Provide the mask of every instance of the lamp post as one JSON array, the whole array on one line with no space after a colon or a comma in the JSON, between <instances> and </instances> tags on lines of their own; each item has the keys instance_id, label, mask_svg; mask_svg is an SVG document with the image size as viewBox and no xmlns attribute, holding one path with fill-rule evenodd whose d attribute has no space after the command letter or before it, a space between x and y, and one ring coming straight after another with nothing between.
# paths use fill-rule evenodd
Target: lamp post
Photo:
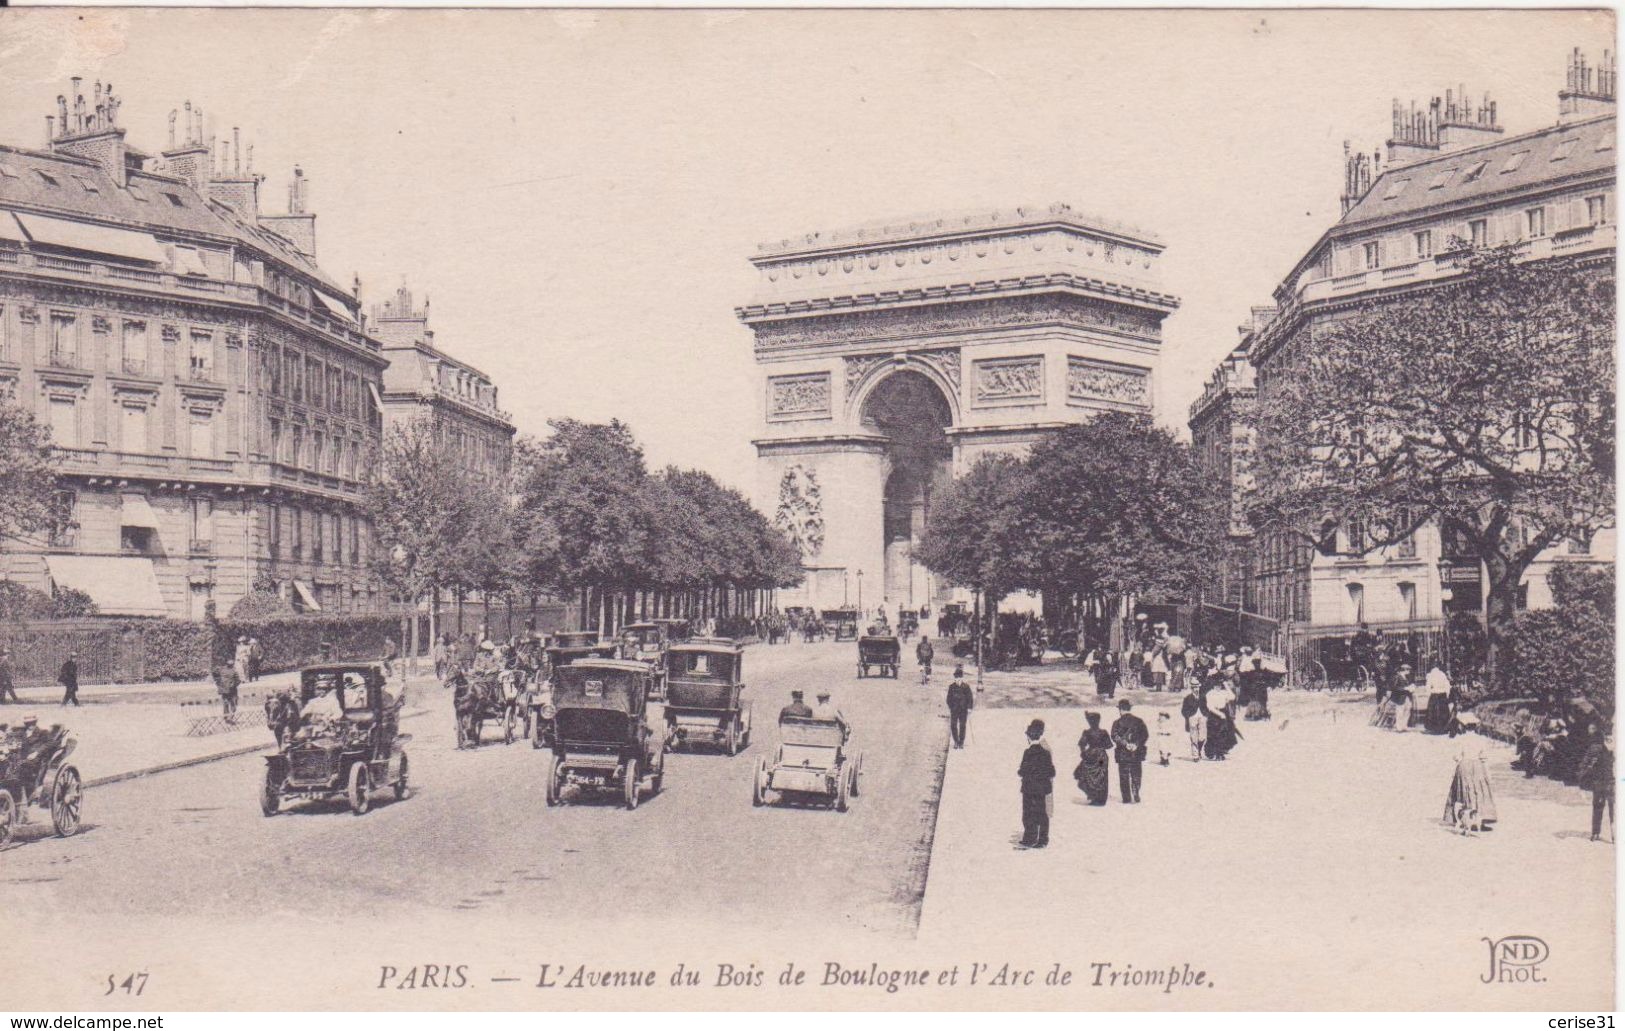
<instances>
[{"instance_id":1,"label":"lamp post","mask_svg":"<svg viewBox=\"0 0 1625 1031\"><path fill-rule=\"evenodd\" d=\"M861 568L856 571L857 581L857 604L860 614L863 610L862 597L862 584L864 573Z\"/></svg>"}]
</instances>

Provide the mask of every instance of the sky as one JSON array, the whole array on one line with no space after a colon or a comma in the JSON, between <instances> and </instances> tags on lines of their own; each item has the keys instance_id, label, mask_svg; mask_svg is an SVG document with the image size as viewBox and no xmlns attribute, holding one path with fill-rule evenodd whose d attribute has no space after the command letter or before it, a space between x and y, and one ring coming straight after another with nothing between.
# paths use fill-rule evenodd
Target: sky
<instances>
[{"instance_id":1,"label":"sky","mask_svg":"<svg viewBox=\"0 0 1625 1031\"><path fill-rule=\"evenodd\" d=\"M1463 84L1474 97L1490 91L1509 135L1555 122L1568 51L1578 45L1594 60L1615 43L1612 14L1595 12L1059 11L693 11L37 10L0 8L0 141L43 147L45 117L73 74L114 83L129 143L154 154L166 145L168 112L191 99L223 139L238 125L265 179L261 207L280 212L294 164L310 178L319 263L340 284L359 274L369 307L403 283L430 297L436 344L490 373L522 433L544 434L549 418L628 421L652 464L702 468L750 492L762 394L747 332L732 312L753 297L757 274L748 260L760 241L931 212L958 212L1057 202L1150 230L1166 242L1162 288L1183 300L1164 328L1156 417L1177 429L1243 320L1337 216L1344 140L1369 151L1386 140L1392 99L1423 101Z\"/></svg>"}]
</instances>

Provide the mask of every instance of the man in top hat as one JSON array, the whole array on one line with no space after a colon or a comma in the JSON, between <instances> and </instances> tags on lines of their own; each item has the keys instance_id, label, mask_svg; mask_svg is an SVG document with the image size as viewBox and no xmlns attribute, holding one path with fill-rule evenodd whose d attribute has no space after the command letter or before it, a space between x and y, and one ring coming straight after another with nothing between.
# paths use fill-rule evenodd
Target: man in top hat
<instances>
[{"instance_id":1,"label":"man in top hat","mask_svg":"<svg viewBox=\"0 0 1625 1031\"><path fill-rule=\"evenodd\" d=\"M10 652L8 648L0 648L0 705L8 701L20 703L20 700L15 691Z\"/></svg>"},{"instance_id":2,"label":"man in top hat","mask_svg":"<svg viewBox=\"0 0 1625 1031\"><path fill-rule=\"evenodd\" d=\"M1042 720L1033 719L1027 728L1026 735L1029 742L1017 771L1021 781L1023 837L1020 846L1030 848L1044 848L1048 844L1053 782L1055 770L1049 746L1043 740L1045 726Z\"/></svg>"},{"instance_id":3,"label":"man in top hat","mask_svg":"<svg viewBox=\"0 0 1625 1031\"><path fill-rule=\"evenodd\" d=\"M813 710L804 703L804 691L794 689L791 693L791 702L781 709L780 718L782 720L788 717L809 718L813 715Z\"/></svg>"},{"instance_id":4,"label":"man in top hat","mask_svg":"<svg viewBox=\"0 0 1625 1031\"><path fill-rule=\"evenodd\" d=\"M1124 699L1119 704L1120 715L1110 730L1119 771L1122 803L1135 804L1139 803L1144 760L1150 735L1146 724L1137 716L1132 714L1130 700Z\"/></svg>"},{"instance_id":5,"label":"man in top hat","mask_svg":"<svg viewBox=\"0 0 1625 1031\"><path fill-rule=\"evenodd\" d=\"M78 699L77 694L79 684L76 652L71 651L59 670L58 682L64 687L64 696L60 705L66 706L70 703L77 707L81 704Z\"/></svg>"},{"instance_id":6,"label":"man in top hat","mask_svg":"<svg viewBox=\"0 0 1625 1031\"><path fill-rule=\"evenodd\" d=\"M954 678L948 687L946 701L950 716L950 732L954 748L963 748L968 724L968 714L974 706L974 695L970 686L966 680L963 665L955 665Z\"/></svg>"}]
</instances>

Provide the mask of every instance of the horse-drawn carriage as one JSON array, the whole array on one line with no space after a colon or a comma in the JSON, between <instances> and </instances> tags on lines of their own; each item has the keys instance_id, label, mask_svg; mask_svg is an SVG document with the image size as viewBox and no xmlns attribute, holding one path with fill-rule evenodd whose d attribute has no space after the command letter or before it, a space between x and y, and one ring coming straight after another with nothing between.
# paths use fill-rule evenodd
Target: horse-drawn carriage
<instances>
[{"instance_id":1,"label":"horse-drawn carriage","mask_svg":"<svg viewBox=\"0 0 1625 1031\"><path fill-rule=\"evenodd\" d=\"M826 805L842 812L847 811L849 799L858 796L863 754L847 755L844 749L849 736L848 728L838 720L812 717L780 716L780 746L773 761L763 758L758 766L753 789L753 805L760 806L783 800Z\"/></svg>"},{"instance_id":2,"label":"horse-drawn carriage","mask_svg":"<svg viewBox=\"0 0 1625 1031\"><path fill-rule=\"evenodd\" d=\"M550 806L563 804L567 787L620 791L627 809L637 808L645 782L653 793L660 792L664 778L665 730L650 725L648 706L653 675L646 663L588 657L556 669L552 680L552 725L545 777L546 802Z\"/></svg>"},{"instance_id":3,"label":"horse-drawn carriage","mask_svg":"<svg viewBox=\"0 0 1625 1031\"><path fill-rule=\"evenodd\" d=\"M28 823L30 807L48 808L55 832L60 836L70 836L79 830L83 792L82 779L76 767L65 762L77 744L60 724L42 730L30 718L17 727L0 726L0 847L11 841L16 823Z\"/></svg>"},{"instance_id":4,"label":"horse-drawn carriage","mask_svg":"<svg viewBox=\"0 0 1625 1031\"><path fill-rule=\"evenodd\" d=\"M901 646L897 636L872 635L858 639L858 657L857 664L859 678L869 677L871 668L878 670L878 675L884 677L898 678L900 668Z\"/></svg>"},{"instance_id":5,"label":"horse-drawn carriage","mask_svg":"<svg viewBox=\"0 0 1625 1031\"><path fill-rule=\"evenodd\" d=\"M388 784L398 800L408 795L408 757L401 745L411 737L398 731L400 701L387 691L387 677L380 663L319 664L300 673L300 712L296 724L289 728L277 752L265 757L267 765L260 797L263 814L277 815L284 799L345 797L356 816L369 811L371 791Z\"/></svg>"},{"instance_id":6,"label":"horse-drawn carriage","mask_svg":"<svg viewBox=\"0 0 1625 1031\"><path fill-rule=\"evenodd\" d=\"M905 642L919 632L919 617L917 613L910 611L904 611L899 614L898 621L898 636Z\"/></svg>"},{"instance_id":7,"label":"horse-drawn carriage","mask_svg":"<svg viewBox=\"0 0 1625 1031\"><path fill-rule=\"evenodd\" d=\"M456 740L458 749L479 747L483 727L489 722L502 728L504 744L512 744L518 731L527 693L525 672L519 669L487 670L456 672L451 679L456 727Z\"/></svg>"},{"instance_id":8,"label":"horse-drawn carriage","mask_svg":"<svg viewBox=\"0 0 1625 1031\"><path fill-rule=\"evenodd\" d=\"M669 740L673 748L702 741L723 747L731 757L748 745L751 729L751 709L740 700L744 685L742 672L743 650L734 640L697 640L671 646L666 655L666 696L664 710Z\"/></svg>"}]
</instances>

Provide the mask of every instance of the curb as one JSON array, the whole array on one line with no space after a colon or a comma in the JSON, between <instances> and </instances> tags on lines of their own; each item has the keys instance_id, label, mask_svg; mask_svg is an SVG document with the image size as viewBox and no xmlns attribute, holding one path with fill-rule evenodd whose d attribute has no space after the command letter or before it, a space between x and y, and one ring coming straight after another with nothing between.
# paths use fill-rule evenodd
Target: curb
<instances>
[{"instance_id":1,"label":"curb","mask_svg":"<svg viewBox=\"0 0 1625 1031\"><path fill-rule=\"evenodd\" d=\"M240 746L229 750L171 762L86 780L82 783L85 789L99 787L228 759L263 751L269 747L274 747L273 743L261 742L252 745ZM402 721L429 713L426 707L400 716Z\"/></svg>"}]
</instances>

